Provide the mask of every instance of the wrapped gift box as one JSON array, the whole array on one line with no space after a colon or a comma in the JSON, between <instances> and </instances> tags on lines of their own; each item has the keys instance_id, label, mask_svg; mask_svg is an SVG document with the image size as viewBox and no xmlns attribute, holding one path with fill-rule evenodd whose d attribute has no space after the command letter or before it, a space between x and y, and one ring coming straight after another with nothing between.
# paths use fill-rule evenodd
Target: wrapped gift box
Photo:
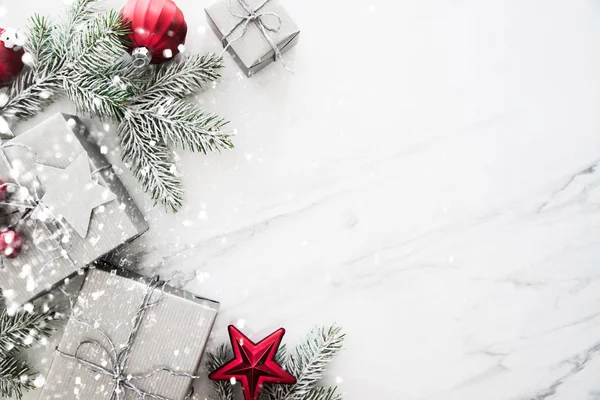
<instances>
[{"instance_id":1,"label":"wrapped gift box","mask_svg":"<svg viewBox=\"0 0 600 400\"><path fill-rule=\"evenodd\" d=\"M0 287L9 306L21 305L40 296L74 275L93 261L131 241L147 230L148 226L141 213L99 149L91 139L85 127L79 119L61 114L56 114L28 131L3 144L0 150L0 179L19 186L18 190L4 202L11 204L32 204L32 199L41 200L41 204L34 202L35 210L25 219L26 209L9 205L0 206L3 215L15 213L24 217L12 228L22 236L23 249L17 258L3 258L3 264L0 270ZM67 234L59 237L49 229L50 225L58 227ZM48 225L47 209L56 214L52 223ZM41 236L56 237L39 246ZM89 183L85 185L76 178L87 177ZM44 209L44 203L49 203L51 207ZM22 197L23 188L28 195ZM2 216L3 225L7 218Z\"/></svg>"},{"instance_id":2,"label":"wrapped gift box","mask_svg":"<svg viewBox=\"0 0 600 400\"><path fill-rule=\"evenodd\" d=\"M146 278L121 270L112 270L104 264L97 268L91 268L87 275L62 339L57 349L39 400L59 399L66 400L136 399L147 398L182 400L188 395L219 308L219 304L168 286L158 280Z\"/></svg>"},{"instance_id":3,"label":"wrapped gift box","mask_svg":"<svg viewBox=\"0 0 600 400\"><path fill-rule=\"evenodd\" d=\"M233 56L240 67L247 76L251 76L275 60L276 56L273 46L277 47L281 55L297 44L300 31L292 19L277 0L219 0L205 10L209 24L215 33ZM258 18L251 20L246 19L250 16L247 10L249 8Z\"/></svg>"}]
</instances>

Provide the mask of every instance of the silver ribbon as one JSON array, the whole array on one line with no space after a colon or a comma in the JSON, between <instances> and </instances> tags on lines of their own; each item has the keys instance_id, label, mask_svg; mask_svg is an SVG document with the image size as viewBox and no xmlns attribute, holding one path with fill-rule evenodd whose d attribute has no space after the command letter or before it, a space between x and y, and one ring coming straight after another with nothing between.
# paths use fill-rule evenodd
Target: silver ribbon
<instances>
[{"instance_id":1,"label":"silver ribbon","mask_svg":"<svg viewBox=\"0 0 600 400\"><path fill-rule=\"evenodd\" d=\"M269 32L278 33L282 26L282 19L276 12L261 12L262 8L272 0L265 0L253 9L245 0L237 0L244 10L246 14L240 14L235 11L232 4L233 0L229 0L229 12L234 16L241 20L229 30L222 38L222 42L224 46L221 56L233 43L243 38L248 28L249 24L253 22L256 24L274 52L274 61L280 60L284 66L288 71L292 72L284 61L280 50L269 34ZM266 16L271 16L277 18L277 23L273 26L262 18ZM242 28L240 34L235 39L227 40L241 25Z\"/></svg>"},{"instance_id":2,"label":"silver ribbon","mask_svg":"<svg viewBox=\"0 0 600 400\"><path fill-rule=\"evenodd\" d=\"M133 324L126 343L118 352L114 343L106 333L73 315L72 320L100 334L109 345L105 346L98 340L87 340L80 342L73 355L65 353L57 348L56 350L59 355L75 362L80 366L94 373L107 376L113 381L113 387L109 400L118 400L122 398L123 393L127 390L134 392L142 399L172 400L165 397L145 391L137 387L134 382L150 378L161 372L165 372L173 376L194 379L201 378L192 374L173 370L166 367L159 367L145 373L135 374L126 373L129 355L140 330L146 311L158 305L163 297L163 289L166 283L162 281L156 275L145 288L143 300L133 319ZM91 347L99 350L109 362L107 367L100 366L81 358L79 352L86 347ZM161 293L158 300L152 301L153 294L157 287L161 287ZM193 392L192 390L185 399L190 397Z\"/></svg>"}]
</instances>

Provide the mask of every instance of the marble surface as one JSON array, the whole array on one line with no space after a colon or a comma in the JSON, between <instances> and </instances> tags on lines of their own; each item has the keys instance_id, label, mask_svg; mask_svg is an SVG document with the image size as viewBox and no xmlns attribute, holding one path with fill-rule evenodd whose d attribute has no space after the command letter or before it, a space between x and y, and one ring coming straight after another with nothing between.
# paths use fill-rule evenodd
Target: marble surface
<instances>
[{"instance_id":1,"label":"marble surface","mask_svg":"<svg viewBox=\"0 0 600 400\"><path fill-rule=\"evenodd\" d=\"M299 46L286 55L295 74L275 64L248 80L227 55L223 82L196 97L199 104L230 118L237 148L220 155L201 156L180 152L179 166L187 192L186 206L177 216L154 208L126 171L123 180L149 218L152 230L132 248L144 273L176 274L180 286L223 303L210 345L226 340L226 325L243 319L247 333L258 338L284 325L288 344L297 343L313 326L338 322L348 333L346 349L328 371L327 382L338 381L346 399L459 400L600 400L600 39L600 2L589 0L447 0L283 1L302 29ZM220 51L219 41L208 28L202 9L207 3L196 0L178 0L190 26L187 51ZM1 0L0 26L20 26L33 10L56 16L64 6L62 0ZM73 111L65 100L16 130L21 130L57 111ZM33 357L42 372L48 360L41 349ZM120 8L121 0L108 0L106 5Z\"/></svg>"}]
</instances>

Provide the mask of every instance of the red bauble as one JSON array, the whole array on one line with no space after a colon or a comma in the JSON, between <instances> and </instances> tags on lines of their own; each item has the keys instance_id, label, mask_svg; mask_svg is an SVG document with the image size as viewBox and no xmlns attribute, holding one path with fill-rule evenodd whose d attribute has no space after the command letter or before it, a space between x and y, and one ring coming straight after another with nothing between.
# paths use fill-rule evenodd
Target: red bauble
<instances>
[{"instance_id":1,"label":"red bauble","mask_svg":"<svg viewBox=\"0 0 600 400\"><path fill-rule=\"evenodd\" d=\"M5 84L11 81L20 73L23 68L24 64L22 59L24 54L24 50L20 44L21 40L17 31L12 29L6 29L0 28L0 84Z\"/></svg>"},{"instance_id":2,"label":"red bauble","mask_svg":"<svg viewBox=\"0 0 600 400\"><path fill-rule=\"evenodd\" d=\"M8 258L16 258L20 254L22 247L22 239L20 234L10 229L6 229L0 233L0 254Z\"/></svg>"},{"instance_id":3,"label":"red bauble","mask_svg":"<svg viewBox=\"0 0 600 400\"><path fill-rule=\"evenodd\" d=\"M5 200L7 196L7 192L8 188L4 181L0 180L0 201Z\"/></svg>"},{"instance_id":4,"label":"red bauble","mask_svg":"<svg viewBox=\"0 0 600 400\"><path fill-rule=\"evenodd\" d=\"M160 63L169 60L180 52L180 47L184 44L187 33L187 25L182 12L172 0L129 0L121 12L124 19L131 23L132 32L129 36L132 45L130 50L134 58L134 66L146 66L149 62Z\"/></svg>"},{"instance_id":5,"label":"red bauble","mask_svg":"<svg viewBox=\"0 0 600 400\"><path fill-rule=\"evenodd\" d=\"M209 378L213 380L229 380L233 378L241 382L244 390L244 396L246 400L258 400L263 384L267 383L290 384L295 384L297 380L274 361L275 356L285 331L282 327L256 344L249 339L234 326L229 325L229 334L235 357L234 359L210 374Z\"/></svg>"}]
</instances>

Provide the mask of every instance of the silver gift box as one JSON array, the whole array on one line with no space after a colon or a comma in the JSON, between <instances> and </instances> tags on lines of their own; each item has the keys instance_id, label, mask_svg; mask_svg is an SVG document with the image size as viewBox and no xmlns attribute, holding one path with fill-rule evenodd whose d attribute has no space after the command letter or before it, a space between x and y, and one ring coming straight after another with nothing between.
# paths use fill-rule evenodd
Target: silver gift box
<instances>
[{"instance_id":1,"label":"silver gift box","mask_svg":"<svg viewBox=\"0 0 600 400\"><path fill-rule=\"evenodd\" d=\"M90 171L98 171L94 176L100 185L106 188L115 195L116 199L93 209L87 233L84 238L67 226L70 237L68 245L61 244L50 250L46 247L42 248L34 244L33 236L37 228L31 219L18 224L14 229L23 237L23 249L17 258L4 258L0 274L0 287L9 306L18 306L37 298L76 274L93 261L131 241L146 231L148 226L143 216L95 143L91 139L83 123L78 118L58 113L4 144L9 146L0 151L0 180L16 182L28 188L34 187L38 194L43 195L45 188L36 175L36 163L62 169L66 168L72 161L83 153L87 153L90 164ZM79 207L78 203L74 200L73 207Z\"/></svg>"},{"instance_id":2,"label":"silver gift box","mask_svg":"<svg viewBox=\"0 0 600 400\"><path fill-rule=\"evenodd\" d=\"M144 398L140 393L145 393L147 398L165 398L175 400L183 400L191 389L193 378L186 376L177 376L165 370L193 375L197 373L205 346L215 321L219 306L217 302L200 298L184 291L167 286L160 286L150 293L150 301L155 304L143 313L137 334L130 340L134 322L151 280L122 270L111 270L104 265L100 269L90 268L63 336L56 351L39 400L100 400L115 398L129 400ZM134 385L135 389L117 386L118 376ZM127 356L121 356L121 362L117 361L118 354L128 346ZM115 375L111 376L93 367L100 367ZM161 368L165 369L155 374L151 372ZM115 396L115 389L119 389L119 395ZM68 358L76 354L78 359ZM117 365L123 368L117 372ZM116 354L111 354L114 347Z\"/></svg>"},{"instance_id":3,"label":"silver gift box","mask_svg":"<svg viewBox=\"0 0 600 400\"><path fill-rule=\"evenodd\" d=\"M233 56L240 67L247 76L251 76L275 60L275 52L269 41L270 39L282 54L297 44L300 32L294 21L280 4L278 0L270 0L262 7L255 12L266 28L279 28L274 31L269 29L261 30L257 20L250 21L246 24L241 16L249 15L239 0L219 0L205 10L209 24L215 33ZM241 0L247 2L251 10L255 10L266 0ZM270 38L265 38L265 32Z\"/></svg>"}]
</instances>

